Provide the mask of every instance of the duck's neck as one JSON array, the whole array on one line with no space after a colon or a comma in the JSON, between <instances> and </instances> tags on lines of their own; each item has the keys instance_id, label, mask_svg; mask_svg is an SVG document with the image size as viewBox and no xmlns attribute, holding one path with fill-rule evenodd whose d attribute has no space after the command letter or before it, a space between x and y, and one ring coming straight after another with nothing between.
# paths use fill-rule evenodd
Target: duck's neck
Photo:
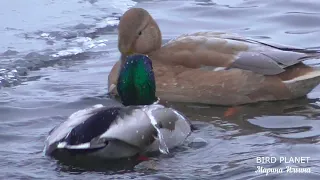
<instances>
[{"instance_id":1,"label":"duck's neck","mask_svg":"<svg viewBox=\"0 0 320 180\"><path fill-rule=\"evenodd\" d=\"M134 105L149 105L154 103L158 99L155 95L156 90L155 79L153 71L152 64L151 60L145 55L135 55L129 56L123 59L119 74L118 81L117 89L120 96L122 102L125 106Z\"/></svg>"}]
</instances>

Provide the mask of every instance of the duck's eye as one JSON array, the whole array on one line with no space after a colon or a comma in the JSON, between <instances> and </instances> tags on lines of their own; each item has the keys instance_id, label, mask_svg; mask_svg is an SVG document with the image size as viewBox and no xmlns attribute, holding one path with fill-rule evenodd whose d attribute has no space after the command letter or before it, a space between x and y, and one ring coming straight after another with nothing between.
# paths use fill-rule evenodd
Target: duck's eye
<instances>
[{"instance_id":1,"label":"duck's eye","mask_svg":"<svg viewBox=\"0 0 320 180\"><path fill-rule=\"evenodd\" d=\"M142 33L142 31L141 31L138 33L139 37Z\"/></svg>"}]
</instances>

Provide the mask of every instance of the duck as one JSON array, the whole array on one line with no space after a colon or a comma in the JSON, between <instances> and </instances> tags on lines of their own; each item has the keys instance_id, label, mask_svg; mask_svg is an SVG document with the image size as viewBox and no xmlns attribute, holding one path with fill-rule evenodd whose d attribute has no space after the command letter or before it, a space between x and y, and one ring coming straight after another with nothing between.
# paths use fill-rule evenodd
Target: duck
<instances>
[{"instance_id":1,"label":"duck","mask_svg":"<svg viewBox=\"0 0 320 180\"><path fill-rule=\"evenodd\" d=\"M121 16L118 28L118 48L121 55L119 59L113 66L108 77L108 88L111 95L118 96L116 85L119 69L125 57L133 53L137 53L146 54L152 59L157 88L156 95L162 100L174 102L234 106L244 104L256 103L264 101L275 101L293 99L306 96L311 91L320 83L320 71L316 68L306 65L304 61L319 58L320 54L319 50L304 49L272 43L266 43L240 36L236 34L221 32L198 32L187 34L183 34L162 45L162 35L159 26L147 10L140 8L130 8Z\"/></svg>"},{"instance_id":2,"label":"duck","mask_svg":"<svg viewBox=\"0 0 320 180\"><path fill-rule=\"evenodd\" d=\"M78 111L70 115L67 120L63 122L51 130L45 142L44 153L49 156L57 156L62 153L74 155L83 155L107 159L119 159L132 157L141 154L151 152L159 152L168 154L169 150L182 144L191 133L191 123L184 115L174 109L166 107L158 103L159 101L155 94L155 80L152 66L152 62L147 56L140 54L136 54L127 56L125 64L121 68L117 84L117 89L119 93L122 104L107 106L99 104Z\"/></svg>"}]
</instances>

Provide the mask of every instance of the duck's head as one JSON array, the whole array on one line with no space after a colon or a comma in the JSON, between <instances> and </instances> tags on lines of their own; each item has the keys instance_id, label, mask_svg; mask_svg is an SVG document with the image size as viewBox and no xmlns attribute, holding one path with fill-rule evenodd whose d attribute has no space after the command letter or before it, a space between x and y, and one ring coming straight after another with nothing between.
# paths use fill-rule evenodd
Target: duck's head
<instances>
[{"instance_id":1,"label":"duck's head","mask_svg":"<svg viewBox=\"0 0 320 180\"><path fill-rule=\"evenodd\" d=\"M126 57L125 61L121 66L117 83L117 90L119 95L122 102L125 106L134 105L149 105L154 103L158 99L155 94L156 90L156 87L154 74L151 60L147 56L140 54L135 54Z\"/></svg>"},{"instance_id":2,"label":"duck's head","mask_svg":"<svg viewBox=\"0 0 320 180\"><path fill-rule=\"evenodd\" d=\"M134 53L143 54L148 54L160 48L162 43L162 39L160 29L155 21L147 11L141 8L131 8L122 15L118 28L118 48L121 53L123 62L125 57L129 55Z\"/></svg>"}]
</instances>

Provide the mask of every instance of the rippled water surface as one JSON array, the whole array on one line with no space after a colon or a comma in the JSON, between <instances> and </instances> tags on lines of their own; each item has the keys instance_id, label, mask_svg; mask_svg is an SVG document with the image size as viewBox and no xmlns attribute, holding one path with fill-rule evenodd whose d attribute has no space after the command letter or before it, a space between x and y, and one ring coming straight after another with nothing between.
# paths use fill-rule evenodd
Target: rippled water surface
<instances>
[{"instance_id":1,"label":"rippled water surface","mask_svg":"<svg viewBox=\"0 0 320 180\"><path fill-rule=\"evenodd\" d=\"M236 107L235 115L225 116L226 107L201 106L182 104L167 104L185 113L193 122L197 129L182 147L175 149L170 156L156 155L149 161L137 165L127 162L118 162L119 167L114 162L113 166L98 162L62 162L43 156L42 150L46 136L53 127L63 121L73 112L98 103L107 104L111 102L106 95L108 73L119 56L117 49L117 34L116 30L119 18L124 11L132 6L143 7L150 11L159 24L165 41L183 33L210 30L232 32L266 42L273 42L307 48L320 48L320 1L316 0L159 0L152 1L146 0L74 0L64 1L60 0L0 1L1 40L0 46L0 179L160 179L320 179L320 168L319 141L320 129L319 86L305 98L290 101L258 104ZM253 172L257 169L256 156L292 157L310 156L309 162L305 164L290 164L295 167L310 167L312 174L273 174L267 175ZM262 165L266 167L285 167L289 164L276 162ZM310 61L308 64L319 65L318 61Z\"/></svg>"}]
</instances>

